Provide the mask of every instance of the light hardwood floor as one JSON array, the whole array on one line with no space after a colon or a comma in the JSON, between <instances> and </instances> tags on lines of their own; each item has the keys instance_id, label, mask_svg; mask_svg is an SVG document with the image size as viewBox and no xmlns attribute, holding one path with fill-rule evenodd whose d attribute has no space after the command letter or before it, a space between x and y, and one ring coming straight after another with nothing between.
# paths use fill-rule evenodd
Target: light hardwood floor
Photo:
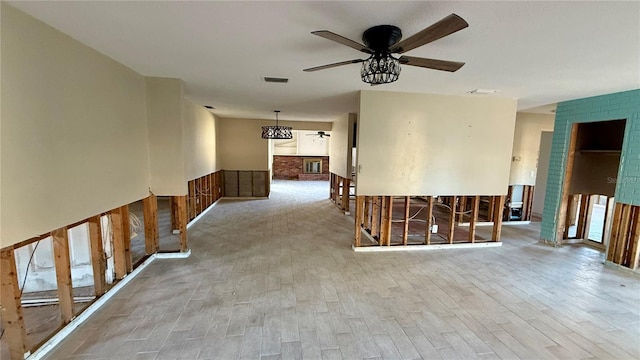
<instances>
[{"instance_id":1,"label":"light hardwood floor","mask_svg":"<svg viewBox=\"0 0 640 360\"><path fill-rule=\"evenodd\" d=\"M503 227L504 247L391 253L354 253L351 249L354 225L328 199L327 182L275 181L270 200L223 200L188 232L192 256L183 260L157 260L49 355L48 359L393 359L500 359L640 359L640 277L602 268L603 254L587 247L573 246L554 248L537 243L538 225Z\"/></svg>"}]
</instances>

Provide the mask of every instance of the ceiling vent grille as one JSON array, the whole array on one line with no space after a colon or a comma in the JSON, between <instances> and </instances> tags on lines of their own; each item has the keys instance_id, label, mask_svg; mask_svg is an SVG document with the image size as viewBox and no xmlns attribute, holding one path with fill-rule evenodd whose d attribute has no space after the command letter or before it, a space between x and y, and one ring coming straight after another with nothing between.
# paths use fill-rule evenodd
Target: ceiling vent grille
<instances>
[{"instance_id":1,"label":"ceiling vent grille","mask_svg":"<svg viewBox=\"0 0 640 360\"><path fill-rule=\"evenodd\" d=\"M265 75L264 80L265 82L278 83L288 83L289 79L287 78L270 77L266 77Z\"/></svg>"}]
</instances>

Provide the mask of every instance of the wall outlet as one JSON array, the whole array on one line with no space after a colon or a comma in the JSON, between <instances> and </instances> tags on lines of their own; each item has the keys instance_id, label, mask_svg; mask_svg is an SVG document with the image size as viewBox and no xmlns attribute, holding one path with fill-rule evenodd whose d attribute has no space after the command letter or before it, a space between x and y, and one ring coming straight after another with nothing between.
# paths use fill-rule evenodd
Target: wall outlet
<instances>
[{"instance_id":1,"label":"wall outlet","mask_svg":"<svg viewBox=\"0 0 640 360\"><path fill-rule=\"evenodd\" d=\"M437 233L438 231L438 226L439 225L435 224L431 226L431 233Z\"/></svg>"}]
</instances>

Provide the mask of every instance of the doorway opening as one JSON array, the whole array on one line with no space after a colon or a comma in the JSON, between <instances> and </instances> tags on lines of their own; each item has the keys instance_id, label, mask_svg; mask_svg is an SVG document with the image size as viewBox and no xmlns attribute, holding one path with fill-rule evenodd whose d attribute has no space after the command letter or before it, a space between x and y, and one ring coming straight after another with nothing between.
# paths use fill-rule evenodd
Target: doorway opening
<instances>
[{"instance_id":1,"label":"doorway opening","mask_svg":"<svg viewBox=\"0 0 640 360\"><path fill-rule=\"evenodd\" d=\"M561 208L561 222L559 228L563 242L581 242L604 250L608 243L615 201L614 196L619 167L625 128L627 120L612 120L606 121L574 124L572 129L566 171Z\"/></svg>"}]
</instances>

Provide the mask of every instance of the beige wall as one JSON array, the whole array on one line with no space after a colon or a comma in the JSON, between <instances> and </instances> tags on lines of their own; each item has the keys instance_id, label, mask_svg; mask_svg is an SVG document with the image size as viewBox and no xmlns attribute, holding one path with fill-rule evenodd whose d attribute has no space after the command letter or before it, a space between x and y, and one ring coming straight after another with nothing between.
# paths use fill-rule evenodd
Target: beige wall
<instances>
[{"instance_id":1,"label":"beige wall","mask_svg":"<svg viewBox=\"0 0 640 360\"><path fill-rule=\"evenodd\" d=\"M358 155L357 195L494 195L507 193L516 111L516 101L511 99L476 95L454 96L404 93L380 91L361 91L360 112L358 120Z\"/></svg>"},{"instance_id":2,"label":"beige wall","mask_svg":"<svg viewBox=\"0 0 640 360\"><path fill-rule=\"evenodd\" d=\"M217 120L214 115L202 107L188 100L183 100L183 139L185 162L186 180L191 180L219 170L219 164L216 157L216 134Z\"/></svg>"},{"instance_id":3,"label":"beige wall","mask_svg":"<svg viewBox=\"0 0 640 360\"><path fill-rule=\"evenodd\" d=\"M183 146L183 111L182 107L183 87L182 81L178 79L149 77L146 80L146 99L149 129L148 129L150 161L150 183L151 191L157 195L182 195L187 193L187 188L185 168L185 150Z\"/></svg>"},{"instance_id":4,"label":"beige wall","mask_svg":"<svg viewBox=\"0 0 640 360\"><path fill-rule=\"evenodd\" d=\"M1 84L2 98L1 115L2 127L0 151L1 175L0 204L2 219L2 228L0 234L1 248L147 196L149 184L149 162L144 78L130 69L2 2L1 13Z\"/></svg>"},{"instance_id":5,"label":"beige wall","mask_svg":"<svg viewBox=\"0 0 640 360\"><path fill-rule=\"evenodd\" d=\"M217 132L218 151L219 151L221 163L221 168L227 170L267 170L270 168L269 161L269 141L261 138L261 126L271 124L270 122L251 119L234 119L222 118L217 120L220 125Z\"/></svg>"},{"instance_id":6,"label":"beige wall","mask_svg":"<svg viewBox=\"0 0 640 360\"><path fill-rule=\"evenodd\" d=\"M553 136L553 132L548 132L542 132L538 154L538 165L535 185L534 192L534 196L532 208L532 213L541 216L543 211L545 198L548 173L551 154L551 149Z\"/></svg>"},{"instance_id":7,"label":"beige wall","mask_svg":"<svg viewBox=\"0 0 640 360\"><path fill-rule=\"evenodd\" d=\"M356 114L345 114L334 121L331 130L331 140L329 145L330 167L330 172L345 178L351 178L352 148L353 126L355 120Z\"/></svg>"},{"instance_id":8,"label":"beige wall","mask_svg":"<svg viewBox=\"0 0 640 360\"><path fill-rule=\"evenodd\" d=\"M541 135L542 131L553 131L555 116L551 114L517 113L516 120L509 185L535 185L538 161L538 157Z\"/></svg>"}]
</instances>

